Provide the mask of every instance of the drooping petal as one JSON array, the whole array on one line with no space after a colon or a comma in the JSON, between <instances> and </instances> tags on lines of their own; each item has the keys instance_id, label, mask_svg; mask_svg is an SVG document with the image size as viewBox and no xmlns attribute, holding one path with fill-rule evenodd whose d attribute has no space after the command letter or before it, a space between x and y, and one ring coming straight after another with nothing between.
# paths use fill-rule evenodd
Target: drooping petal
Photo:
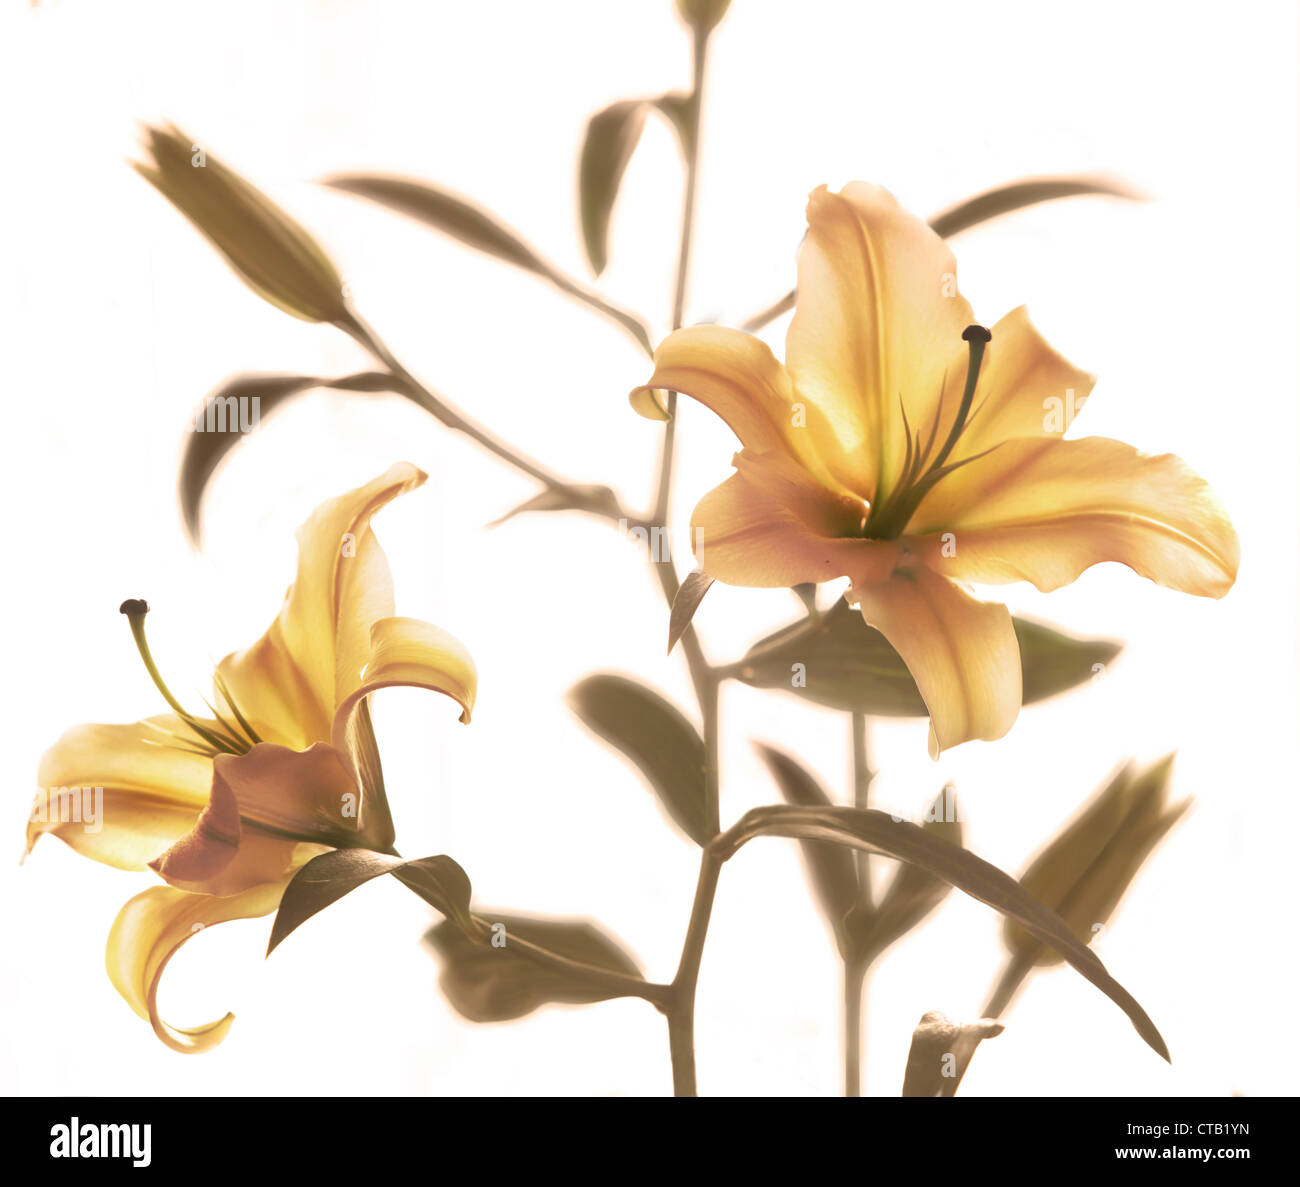
<instances>
[{"instance_id":1,"label":"drooping petal","mask_svg":"<svg viewBox=\"0 0 1300 1187\"><path fill-rule=\"evenodd\" d=\"M1092 564L1118 561L1156 582L1184 592L1220 598L1234 583L1239 557L1239 541L1226 513L1204 480L1174 455L1147 456L1123 442L1096 437L1077 440L1025 439L1011 441L944 478L924 500L908 527L909 544L940 572L958 579L994 584L1026 579L1045 592L1070 583ZM945 546L941 533L951 533Z\"/></svg>"},{"instance_id":2,"label":"drooping petal","mask_svg":"<svg viewBox=\"0 0 1300 1187\"><path fill-rule=\"evenodd\" d=\"M905 662L931 715L930 752L936 758L940 751L973 739L996 740L1009 730L1019 711L1022 696L1020 652L1009 611L1003 605L978 601L953 582L921 565L897 569L887 580L873 585L855 586L849 597L857 602L866 622L881 631Z\"/></svg>"},{"instance_id":3,"label":"drooping petal","mask_svg":"<svg viewBox=\"0 0 1300 1187\"><path fill-rule=\"evenodd\" d=\"M167 882L181 889L219 895L236 894L262 883L281 880L300 858L303 842L323 846L359 845L388 847L391 843L392 824L378 808L369 813L377 835L363 833L359 788L341 758L327 743L317 743L301 753L273 744L259 744L243 755L217 755L209 803L191 831L150 866Z\"/></svg>"},{"instance_id":4,"label":"drooping petal","mask_svg":"<svg viewBox=\"0 0 1300 1187\"><path fill-rule=\"evenodd\" d=\"M778 453L796 458L812 474L831 488L840 485L830 472L824 459L837 457L839 449L832 426L818 408L810 405L794 390L788 373L762 341L741 331L714 325L700 325L672 332L655 351L655 370L648 383L632 392L632 405L647 416L661 390L676 390L702 402L726 422L751 456Z\"/></svg>"},{"instance_id":5,"label":"drooping petal","mask_svg":"<svg viewBox=\"0 0 1300 1187\"><path fill-rule=\"evenodd\" d=\"M78 726L66 732L42 757L38 772L39 787L27 828L28 852L42 833L57 836L79 853L120 869L139 870L190 829L206 803L212 775L212 759L184 748L198 741L176 715L164 715L133 724Z\"/></svg>"},{"instance_id":6,"label":"drooping petal","mask_svg":"<svg viewBox=\"0 0 1300 1187\"><path fill-rule=\"evenodd\" d=\"M359 679L342 697L333 724L332 734L334 751L350 760L354 779L367 786L361 805L360 825L366 835L373 838L371 847L385 849L393 844L393 826L381 784L377 789L366 780L367 755L363 744L368 726L365 709L367 696L381 688L412 687L443 693L461 705L460 721L469 723L476 696L477 672L470 653L454 636L428 623L411 618L391 617L378 620L371 627L370 656Z\"/></svg>"},{"instance_id":7,"label":"drooping petal","mask_svg":"<svg viewBox=\"0 0 1300 1187\"><path fill-rule=\"evenodd\" d=\"M355 681L368 655L370 625L393 612L392 585L387 563L369 527L372 515L395 497L424 483L427 475L408 463L399 463L372 482L321 505L298 531L299 555L297 573L278 618L258 644L223 660L217 669L233 699L264 740L300 749L316 741L327 741L336 706Z\"/></svg>"},{"instance_id":8,"label":"drooping petal","mask_svg":"<svg viewBox=\"0 0 1300 1187\"><path fill-rule=\"evenodd\" d=\"M234 1020L233 1013L198 1028L172 1028L160 1018L156 1003L159 981L168 962L181 945L207 927L230 920L257 917L270 913L278 907L286 882L259 885L238 894L224 897L191 893L169 887L152 887L128 901L119 913L107 938L106 967L113 985L136 1013L150 1022L159 1038L169 1047L180 1052L199 1052L213 1047L224 1038Z\"/></svg>"},{"instance_id":9,"label":"drooping petal","mask_svg":"<svg viewBox=\"0 0 1300 1187\"><path fill-rule=\"evenodd\" d=\"M691 519L692 543L698 563L710 576L727 584L755 587L776 587L831 580L846 575L864 583L884 578L895 563L896 545L857 537L864 517L863 503L834 495L808 477L796 464L771 455L754 459L744 451L732 460L739 471L702 498Z\"/></svg>"},{"instance_id":10,"label":"drooping petal","mask_svg":"<svg viewBox=\"0 0 1300 1187\"><path fill-rule=\"evenodd\" d=\"M974 320L969 304L957 292L955 259L945 243L922 220L903 211L891 194L878 187L855 181L837 195L820 186L810 197L807 210L809 229L799 254L796 312L786 338L786 364L797 390L832 422L844 456L838 472L857 474L855 490L874 501L888 495L901 474L907 449L907 431L926 433L934 420L954 350L960 348L962 331Z\"/></svg>"}]
</instances>

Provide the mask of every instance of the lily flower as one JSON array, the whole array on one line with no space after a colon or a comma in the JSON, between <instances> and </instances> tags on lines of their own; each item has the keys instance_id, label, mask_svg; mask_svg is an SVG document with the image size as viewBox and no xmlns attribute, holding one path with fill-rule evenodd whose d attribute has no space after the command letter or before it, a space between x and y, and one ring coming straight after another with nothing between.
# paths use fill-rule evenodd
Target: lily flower
<instances>
[{"instance_id":1,"label":"lily flower","mask_svg":"<svg viewBox=\"0 0 1300 1187\"><path fill-rule=\"evenodd\" d=\"M45 832L57 836L82 855L126 871L151 869L167 883L141 892L122 908L109 934L106 960L110 981L166 1045L180 1051L202 1051L222 1041L234 1015L191 1030L169 1026L159 1015L156 1000L160 978L171 956L197 931L222 921L266 915L276 909L286 886L299 866L331 847L364 847L392 853L394 831L366 699L374 690L394 686L424 687L454 698L468 723L477 685L473 660L454 638L428 623L394 616L392 584L386 560L369 525L372 515L398 495L421 485L427 476L410 464L398 464L370 484L322 504L298 531L298 568L277 618L258 642L218 663L209 715L190 714L165 686L144 636L145 602L132 599L123 604L142 659L172 712L130 725L83 725L72 729L43 755L27 838L28 851ZM98 802L93 828L79 809L91 793Z\"/></svg>"},{"instance_id":2,"label":"lily flower","mask_svg":"<svg viewBox=\"0 0 1300 1187\"><path fill-rule=\"evenodd\" d=\"M1021 705L1020 657L1010 615L1004 605L975 599L963 584L1028 581L1044 592L1066 585L1097 562L1118 561L1162 585L1201 596L1222 597L1235 581L1240 549L1231 522L1205 482L1176 456L1149 456L1122 442L1098 437L1065 440L1063 432L1092 389L1095 378L1071 365L1039 335L1021 306L985 330L957 289L955 259L942 239L880 187L854 182L837 195L820 186L809 198L808 231L799 254L796 311L787 335L784 365L754 336L711 324L675 331L658 347L653 376L630 396L635 409L650 418L666 417L658 392L672 389L700 400L726 421L744 447L733 459L736 473L700 501L690 523L700 565L708 575L727 584L771 588L849 577L848 598L901 654L930 712L930 754L971 739L997 739L1012 726Z\"/></svg>"}]
</instances>

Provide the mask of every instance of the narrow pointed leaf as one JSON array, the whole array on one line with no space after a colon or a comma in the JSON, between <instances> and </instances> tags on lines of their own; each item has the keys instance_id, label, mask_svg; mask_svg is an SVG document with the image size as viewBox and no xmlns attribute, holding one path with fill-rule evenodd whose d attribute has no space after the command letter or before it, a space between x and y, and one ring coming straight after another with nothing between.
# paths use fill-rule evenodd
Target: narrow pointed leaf
<instances>
[{"instance_id":1,"label":"narrow pointed leaf","mask_svg":"<svg viewBox=\"0 0 1300 1187\"><path fill-rule=\"evenodd\" d=\"M495 1022L519 1018L548 1003L587 1004L625 995L579 967L560 967L539 958L526 944L574 963L640 978L638 963L599 927L587 921L555 921L481 912L475 917L480 929L477 941L447 919L426 932L425 941L441 958L440 986L453 1007L464 1017L474 1022Z\"/></svg>"},{"instance_id":2,"label":"narrow pointed leaf","mask_svg":"<svg viewBox=\"0 0 1300 1187\"><path fill-rule=\"evenodd\" d=\"M1169 1058L1167 1048L1156 1027L1136 1000L1109 974L1097 956L1071 934L1061 917L1030 896L1016 880L986 861L907 822L897 822L881 811L843 807L809 808L775 805L751 810L713 844L724 861L746 842L762 835L833 841L883 854L915 864L1016 921L1035 938L1061 954L1068 963L1121 1007L1144 1040L1165 1059Z\"/></svg>"},{"instance_id":3,"label":"narrow pointed leaf","mask_svg":"<svg viewBox=\"0 0 1300 1187\"><path fill-rule=\"evenodd\" d=\"M856 865L851 849L845 845L805 839L800 845L809 880L817 900L843 953L845 949L844 922L846 917L853 909L870 914L870 909L863 901ZM764 743L756 743L758 751L787 803L805 807L831 806L832 802L819 781L792 757Z\"/></svg>"},{"instance_id":4,"label":"narrow pointed leaf","mask_svg":"<svg viewBox=\"0 0 1300 1187\"><path fill-rule=\"evenodd\" d=\"M1190 806L1190 801L1169 807L1168 795L1173 754L1138 772L1131 763L1124 766L1069 825L1033 860L1020 882L1034 897L1057 912L1081 941L1088 944L1109 920L1150 853ZM1003 939L1011 953L1043 966L1057 963L1059 958L1009 921L1004 927Z\"/></svg>"},{"instance_id":5,"label":"narrow pointed leaf","mask_svg":"<svg viewBox=\"0 0 1300 1187\"><path fill-rule=\"evenodd\" d=\"M519 235L486 211L455 194L420 180L380 175L352 174L328 178L324 185L365 198L422 222L455 238L464 244L554 281L556 272Z\"/></svg>"},{"instance_id":6,"label":"narrow pointed leaf","mask_svg":"<svg viewBox=\"0 0 1300 1187\"><path fill-rule=\"evenodd\" d=\"M1138 200L1141 196L1138 192L1116 179L1100 175L1065 175L1052 177L1032 178L1000 186L965 200L930 219L930 224L937 234L946 238L984 222L1033 205L1073 196L1098 195Z\"/></svg>"},{"instance_id":7,"label":"narrow pointed leaf","mask_svg":"<svg viewBox=\"0 0 1300 1187\"><path fill-rule=\"evenodd\" d=\"M488 525L493 528L501 525L518 515L536 512L578 510L609 518L617 518L621 509L613 489L603 485L585 485L554 486L516 506Z\"/></svg>"},{"instance_id":8,"label":"narrow pointed leaf","mask_svg":"<svg viewBox=\"0 0 1300 1187\"><path fill-rule=\"evenodd\" d=\"M592 732L624 754L641 772L671 818L687 836L704 846L710 839L705 810L705 746L697 730L679 710L654 690L626 677L609 674L597 674L586 678L572 688L567 697L570 708Z\"/></svg>"},{"instance_id":9,"label":"narrow pointed leaf","mask_svg":"<svg viewBox=\"0 0 1300 1187\"><path fill-rule=\"evenodd\" d=\"M705 595L714 583L714 579L701 570L694 570L685 579L679 588L670 610L668 653L670 654L690 624Z\"/></svg>"},{"instance_id":10,"label":"narrow pointed leaf","mask_svg":"<svg viewBox=\"0 0 1300 1187\"><path fill-rule=\"evenodd\" d=\"M471 888L468 877L456 862L446 855L409 860L393 855L362 849L338 849L321 855L304 864L285 890L273 925L267 956L302 923L361 885L384 874L391 874L445 915L457 929L474 929L469 910Z\"/></svg>"},{"instance_id":11,"label":"narrow pointed leaf","mask_svg":"<svg viewBox=\"0 0 1300 1187\"><path fill-rule=\"evenodd\" d=\"M928 712L913 678L901 658L880 632L866 625L859 613L842 600L817 620L802 619L756 643L729 674L754 687L785 690L820 705L881 716L922 717ZM1112 641L1076 639L1043 624L1017 617L1012 620L1021 649L1024 703L1029 704L1093 679L1120 651L1121 645Z\"/></svg>"},{"instance_id":12,"label":"narrow pointed leaf","mask_svg":"<svg viewBox=\"0 0 1300 1187\"><path fill-rule=\"evenodd\" d=\"M372 393L391 389L394 382L390 376L376 372L365 372L335 379L288 374L247 374L230 379L207 396L190 423L191 431L183 451L179 477L179 499L186 529L192 541L198 544L201 534L201 504L207 486L220 463L236 444L258 427L263 419L291 397L314 387Z\"/></svg>"},{"instance_id":13,"label":"narrow pointed leaf","mask_svg":"<svg viewBox=\"0 0 1300 1187\"><path fill-rule=\"evenodd\" d=\"M613 208L624 173L643 131L648 105L644 100L625 100L614 103L592 117L587 126L579 164L579 206L585 251L593 272L599 276L607 265L609 226Z\"/></svg>"},{"instance_id":14,"label":"narrow pointed leaf","mask_svg":"<svg viewBox=\"0 0 1300 1187\"><path fill-rule=\"evenodd\" d=\"M905 863L899 866L877 908L871 913L853 911L845 923L859 954L868 959L874 958L916 926L948 896L953 886L949 881L913 864ZM933 801L920 828L925 832L959 848L963 845L963 826L959 819L954 792L950 784Z\"/></svg>"},{"instance_id":15,"label":"narrow pointed leaf","mask_svg":"<svg viewBox=\"0 0 1300 1187\"><path fill-rule=\"evenodd\" d=\"M493 216L465 199L424 181L380 175L353 174L337 176L324 181L327 186L371 200L452 236L467 245L546 279L563 292L581 301L622 327L644 351L653 356L653 346L648 328L640 319L610 304L597 294L583 287L546 260L515 232Z\"/></svg>"}]
</instances>

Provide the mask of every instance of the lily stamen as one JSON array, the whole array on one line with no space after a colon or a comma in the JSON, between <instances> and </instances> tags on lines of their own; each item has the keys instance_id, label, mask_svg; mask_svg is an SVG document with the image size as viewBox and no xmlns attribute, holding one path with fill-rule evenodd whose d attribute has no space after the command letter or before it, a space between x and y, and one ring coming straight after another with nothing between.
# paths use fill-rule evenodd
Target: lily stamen
<instances>
[{"instance_id":1,"label":"lily stamen","mask_svg":"<svg viewBox=\"0 0 1300 1187\"><path fill-rule=\"evenodd\" d=\"M166 685L154 661L145 635L144 620L149 610L148 603L142 599L126 599L118 609L127 617L142 661L153 682L167 703L183 722L210 746L221 752L236 754L246 753L250 747L237 738L229 736L204 725L185 710Z\"/></svg>"},{"instance_id":2,"label":"lily stamen","mask_svg":"<svg viewBox=\"0 0 1300 1187\"><path fill-rule=\"evenodd\" d=\"M966 382L956 417L947 439L931 466L932 471L939 468L954 448L966 425L969 415L985 349L992 336L988 329L977 324L966 327L961 336L969 344L969 358Z\"/></svg>"}]
</instances>

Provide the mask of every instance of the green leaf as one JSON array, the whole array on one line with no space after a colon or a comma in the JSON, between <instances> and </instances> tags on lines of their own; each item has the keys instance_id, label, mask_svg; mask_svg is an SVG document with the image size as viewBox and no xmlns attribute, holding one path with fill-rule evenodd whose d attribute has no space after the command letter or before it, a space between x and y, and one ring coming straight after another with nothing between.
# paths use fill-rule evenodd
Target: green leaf
<instances>
[{"instance_id":1,"label":"green leaf","mask_svg":"<svg viewBox=\"0 0 1300 1187\"><path fill-rule=\"evenodd\" d=\"M668 650L669 655L690 624L701 602L715 581L702 570L693 570L682 582L673 601L670 611Z\"/></svg>"},{"instance_id":2,"label":"green leaf","mask_svg":"<svg viewBox=\"0 0 1300 1187\"><path fill-rule=\"evenodd\" d=\"M866 625L859 613L842 600L817 620L801 619L755 644L728 674L754 687L787 690L807 700L836 709L863 712L879 716L925 716L929 713L903 660L880 632ZM1118 654L1122 645L1108 640L1079 640L1042 624L1017 617L1012 620L1021 649L1024 703L1031 703L1088 681Z\"/></svg>"},{"instance_id":3,"label":"green leaf","mask_svg":"<svg viewBox=\"0 0 1300 1187\"><path fill-rule=\"evenodd\" d=\"M685 92L668 92L653 101L656 108L671 124L676 134L684 159L690 160L693 150L694 128L694 100L690 94Z\"/></svg>"},{"instance_id":4,"label":"green leaf","mask_svg":"<svg viewBox=\"0 0 1300 1187\"><path fill-rule=\"evenodd\" d=\"M907 1063L902 1091L903 1097L953 1097L979 1043L1002 1033L1005 1027L989 1018L970 1024L955 1024L939 1011L930 1011L924 1015L914 1032Z\"/></svg>"},{"instance_id":5,"label":"green leaf","mask_svg":"<svg viewBox=\"0 0 1300 1187\"><path fill-rule=\"evenodd\" d=\"M235 445L260 425L262 419L291 397L314 387L370 393L393 389L393 378L378 372L365 372L335 379L288 374L245 374L227 381L206 397L191 423L191 433L183 451L179 477L179 496L184 523L191 539L198 544L201 534L201 505L205 490L219 464Z\"/></svg>"},{"instance_id":6,"label":"green leaf","mask_svg":"<svg viewBox=\"0 0 1300 1187\"><path fill-rule=\"evenodd\" d=\"M984 860L909 823L895 821L887 814L876 810L841 807L808 808L776 805L751 810L712 844L719 857L725 861L750 840L763 835L832 841L884 854L918 866L1016 921L1037 939L1061 954L1067 962L1121 1007L1145 1041L1167 1061L1169 1052L1155 1025L1134 998L1108 973L1097 955L1076 939L1059 915L1037 902L1015 879Z\"/></svg>"},{"instance_id":7,"label":"green leaf","mask_svg":"<svg viewBox=\"0 0 1300 1187\"><path fill-rule=\"evenodd\" d=\"M588 260L594 273L599 276L606 266L608 258L608 231L613 208L624 173L643 131L648 105L644 100L624 100L613 104L593 116L587 126L579 163L579 205L584 244Z\"/></svg>"},{"instance_id":8,"label":"green leaf","mask_svg":"<svg viewBox=\"0 0 1300 1187\"><path fill-rule=\"evenodd\" d=\"M629 678L611 674L595 674L584 679L572 688L567 697L570 708L595 735L621 751L643 774L669 815L687 836L703 846L711 839L706 818L705 799L705 746L697 730L679 710L655 691Z\"/></svg>"},{"instance_id":9,"label":"green leaf","mask_svg":"<svg viewBox=\"0 0 1300 1187\"><path fill-rule=\"evenodd\" d=\"M1107 922L1150 853L1190 806L1190 800L1169 807L1168 796L1173 754L1138 773L1130 762L1124 766L1069 825L1036 857L1020 880L1027 892L1060 914L1075 936L1086 945ZM1007 923L1002 936L1011 954L1040 966L1058 963L1059 958L1014 924Z\"/></svg>"},{"instance_id":10,"label":"green leaf","mask_svg":"<svg viewBox=\"0 0 1300 1187\"><path fill-rule=\"evenodd\" d=\"M603 931L587 921L551 921L504 914L479 913L477 921L489 939L472 939L449 921L440 922L427 932L424 940L442 959L440 986L453 1007L464 1017L474 1022L494 1022L520 1018L547 1003L585 1004L627 995L601 980L599 970L640 978L637 962Z\"/></svg>"},{"instance_id":11,"label":"green leaf","mask_svg":"<svg viewBox=\"0 0 1300 1187\"><path fill-rule=\"evenodd\" d=\"M952 883L916 865L904 863L899 867L878 906L872 912L852 911L845 921L845 927L860 958L872 960L917 925L950 894ZM948 784L931 804L920 827L927 834L959 848L963 846L963 827L958 817L954 789Z\"/></svg>"},{"instance_id":12,"label":"green leaf","mask_svg":"<svg viewBox=\"0 0 1300 1187\"><path fill-rule=\"evenodd\" d=\"M422 180L378 175L352 174L325 179L326 185L373 201L450 235L466 245L510 263L545 279L567 294L578 299L621 326L647 354L654 355L649 329L637 317L611 305L598 295L584 288L547 261L516 233L490 214L461 197Z\"/></svg>"},{"instance_id":13,"label":"green leaf","mask_svg":"<svg viewBox=\"0 0 1300 1187\"><path fill-rule=\"evenodd\" d=\"M621 510L616 494L608 486L592 484L571 485L550 487L511 509L487 526L496 528L518 515L537 512L578 510L606 518L618 518Z\"/></svg>"},{"instance_id":14,"label":"green leaf","mask_svg":"<svg viewBox=\"0 0 1300 1187\"><path fill-rule=\"evenodd\" d=\"M362 849L338 849L323 854L306 863L296 874L285 890L273 925L267 956L302 923L364 883L384 874L391 874L442 913L459 929L473 931L476 926L469 912L471 888L467 875L453 859L444 855L409 860L393 855Z\"/></svg>"},{"instance_id":15,"label":"green leaf","mask_svg":"<svg viewBox=\"0 0 1300 1187\"><path fill-rule=\"evenodd\" d=\"M455 238L464 244L551 280L557 279L554 270L515 232L490 214L461 197L421 180L381 175L353 174L327 178L324 185L365 198L422 222Z\"/></svg>"},{"instance_id":16,"label":"green leaf","mask_svg":"<svg viewBox=\"0 0 1300 1187\"><path fill-rule=\"evenodd\" d=\"M1073 196L1094 195L1116 197L1139 201L1141 194L1116 179L1100 175L1065 175L1024 180L1000 186L963 201L930 219L930 226L942 237L947 238L976 225L1015 211L1044 202Z\"/></svg>"},{"instance_id":17,"label":"green leaf","mask_svg":"<svg viewBox=\"0 0 1300 1187\"><path fill-rule=\"evenodd\" d=\"M846 845L814 840L802 840L800 845L810 883L820 907L830 925L843 955L849 955L845 925L846 916L855 911L869 915L870 909L864 900L852 851ZM760 755L788 803L805 807L832 806L832 801L815 777L790 756L764 743L755 743Z\"/></svg>"}]
</instances>

